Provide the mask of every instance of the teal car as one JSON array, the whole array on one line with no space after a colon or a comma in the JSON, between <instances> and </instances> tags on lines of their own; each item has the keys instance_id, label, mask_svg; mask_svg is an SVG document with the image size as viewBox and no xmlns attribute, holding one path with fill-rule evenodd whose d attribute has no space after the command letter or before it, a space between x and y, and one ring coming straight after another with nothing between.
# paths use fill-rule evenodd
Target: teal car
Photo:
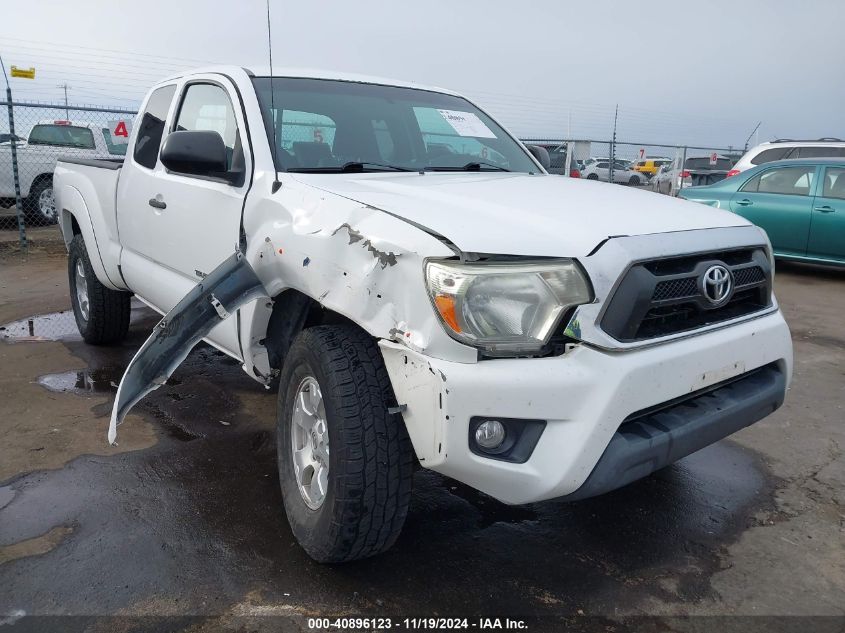
<instances>
[{"instance_id":1,"label":"teal car","mask_svg":"<svg viewBox=\"0 0 845 633\"><path fill-rule=\"evenodd\" d=\"M715 184L684 189L679 192L679 197L734 212L764 229L769 237L776 257L793 260L838 265L845 265L845 159L815 159L780 160L749 169Z\"/></svg>"}]
</instances>

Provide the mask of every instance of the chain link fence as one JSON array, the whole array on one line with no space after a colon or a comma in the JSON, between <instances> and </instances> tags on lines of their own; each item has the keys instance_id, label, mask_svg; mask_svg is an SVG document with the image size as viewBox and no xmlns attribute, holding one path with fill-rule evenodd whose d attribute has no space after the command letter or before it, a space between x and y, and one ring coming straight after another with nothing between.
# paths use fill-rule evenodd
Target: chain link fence
<instances>
[{"instance_id":1,"label":"chain link fence","mask_svg":"<svg viewBox=\"0 0 845 633\"><path fill-rule=\"evenodd\" d=\"M669 195L676 195L679 190L685 187L715 182L724 177L734 164L743 155L743 148L674 145L626 142L607 140L551 139L525 138L523 143L543 146L549 151L552 173L637 187Z\"/></svg>"},{"instance_id":2,"label":"chain link fence","mask_svg":"<svg viewBox=\"0 0 845 633\"><path fill-rule=\"evenodd\" d=\"M39 241L60 240L52 186L52 176L57 160L64 156L79 158L120 158L124 156L136 111L55 103L34 103L1 101L0 106L0 241L8 242L15 238L25 250L29 240L36 234Z\"/></svg>"}]
</instances>

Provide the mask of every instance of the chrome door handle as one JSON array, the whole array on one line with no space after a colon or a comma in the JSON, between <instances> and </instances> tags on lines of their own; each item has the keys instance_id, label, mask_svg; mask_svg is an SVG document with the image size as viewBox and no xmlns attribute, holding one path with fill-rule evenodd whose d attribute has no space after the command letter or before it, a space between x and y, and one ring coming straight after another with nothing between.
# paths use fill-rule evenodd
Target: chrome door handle
<instances>
[{"instance_id":1,"label":"chrome door handle","mask_svg":"<svg viewBox=\"0 0 845 633\"><path fill-rule=\"evenodd\" d=\"M151 198L148 203L152 207L158 209L166 209L167 204L163 201L155 198Z\"/></svg>"},{"instance_id":2,"label":"chrome door handle","mask_svg":"<svg viewBox=\"0 0 845 633\"><path fill-rule=\"evenodd\" d=\"M815 210L824 213L830 213L835 212L834 208L828 205L823 205L825 206L820 206L814 207Z\"/></svg>"},{"instance_id":3,"label":"chrome door handle","mask_svg":"<svg viewBox=\"0 0 845 633\"><path fill-rule=\"evenodd\" d=\"M750 206L754 204L751 201L747 199L743 199L736 202L737 205L742 206Z\"/></svg>"}]
</instances>

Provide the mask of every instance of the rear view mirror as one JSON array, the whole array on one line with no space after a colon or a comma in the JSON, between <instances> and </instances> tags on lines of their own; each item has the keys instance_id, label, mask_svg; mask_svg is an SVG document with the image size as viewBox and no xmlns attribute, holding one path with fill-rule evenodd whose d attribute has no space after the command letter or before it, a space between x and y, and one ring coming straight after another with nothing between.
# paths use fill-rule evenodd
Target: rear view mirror
<instances>
[{"instance_id":1,"label":"rear view mirror","mask_svg":"<svg viewBox=\"0 0 845 633\"><path fill-rule=\"evenodd\" d=\"M548 170L550 167L550 157L547 149L541 146L533 145L526 146L529 151L540 163L544 169Z\"/></svg>"},{"instance_id":2,"label":"rear view mirror","mask_svg":"<svg viewBox=\"0 0 845 633\"><path fill-rule=\"evenodd\" d=\"M227 150L220 134L215 131L174 131L168 135L162 147L160 155L161 162L168 170L186 174L227 178Z\"/></svg>"}]
</instances>

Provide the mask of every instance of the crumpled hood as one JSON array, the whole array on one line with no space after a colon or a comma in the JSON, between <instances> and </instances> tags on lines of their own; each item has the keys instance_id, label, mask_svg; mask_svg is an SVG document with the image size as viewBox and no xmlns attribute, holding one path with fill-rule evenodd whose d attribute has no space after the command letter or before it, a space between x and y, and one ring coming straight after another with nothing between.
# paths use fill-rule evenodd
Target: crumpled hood
<instances>
[{"instance_id":1,"label":"crumpled hood","mask_svg":"<svg viewBox=\"0 0 845 633\"><path fill-rule=\"evenodd\" d=\"M579 257L587 255L607 237L658 233L746 225L747 221L732 213L654 193L622 186L557 176L501 173L403 173L396 174L295 174L298 181L382 210L427 228L445 237L465 252L535 256Z\"/></svg>"}]
</instances>

